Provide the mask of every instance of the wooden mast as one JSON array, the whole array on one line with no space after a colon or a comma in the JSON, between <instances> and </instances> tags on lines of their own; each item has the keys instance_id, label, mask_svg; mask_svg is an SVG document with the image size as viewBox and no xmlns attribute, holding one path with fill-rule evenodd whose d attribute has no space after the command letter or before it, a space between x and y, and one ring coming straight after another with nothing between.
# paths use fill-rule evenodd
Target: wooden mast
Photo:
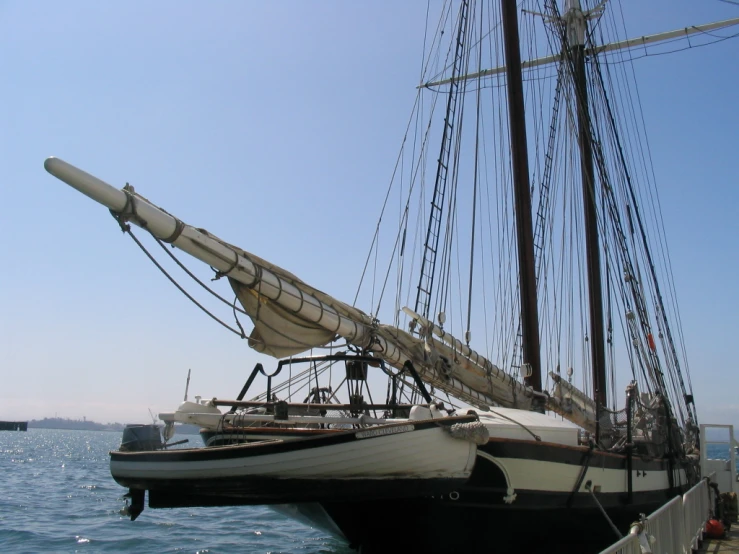
<instances>
[{"instance_id":1,"label":"wooden mast","mask_svg":"<svg viewBox=\"0 0 739 554\"><path fill-rule=\"evenodd\" d=\"M525 378L526 383L536 391L542 391L539 330L532 217L523 88L516 0L501 0L506 65L510 137L512 156L515 214L518 254L523 362L522 367L530 366L531 374Z\"/></svg>"},{"instance_id":2,"label":"wooden mast","mask_svg":"<svg viewBox=\"0 0 739 554\"><path fill-rule=\"evenodd\" d=\"M578 128L578 140L580 153L584 219L585 228L589 306L591 367L593 382L593 397L599 406L607 406L607 390L605 352L605 338L599 240L597 218L597 199L591 137L587 84L585 66L585 33L589 16L597 11L583 13L579 0L568 0L565 18L567 29L567 41L573 72L573 76L576 93Z\"/></svg>"}]
</instances>

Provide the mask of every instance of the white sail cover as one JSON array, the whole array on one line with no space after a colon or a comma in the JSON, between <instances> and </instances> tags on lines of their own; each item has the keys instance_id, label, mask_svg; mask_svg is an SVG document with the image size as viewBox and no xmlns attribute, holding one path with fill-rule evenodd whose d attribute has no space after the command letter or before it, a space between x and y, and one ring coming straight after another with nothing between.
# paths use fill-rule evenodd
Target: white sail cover
<instances>
[{"instance_id":1,"label":"white sail cover","mask_svg":"<svg viewBox=\"0 0 739 554\"><path fill-rule=\"evenodd\" d=\"M229 282L239 301L255 325L249 337L249 346L259 352L278 358L288 357L329 343L339 336L337 332L302 317L280 305L279 298L273 299L259 292L259 285L249 286L229 276ZM291 273L255 255L230 244L220 241L240 255L249 258L255 266L278 276L281 281L288 283L314 297L340 314L367 325L371 325L371 318L361 311L343 303L310 286Z\"/></svg>"},{"instance_id":2,"label":"white sail cover","mask_svg":"<svg viewBox=\"0 0 739 554\"><path fill-rule=\"evenodd\" d=\"M295 316L265 296L261 295L254 289L244 285L232 279L228 279L239 301L252 320L254 327L249 336L248 343L250 347L259 352L278 358L282 358L298 354L314 347L326 344L335 337L335 333Z\"/></svg>"},{"instance_id":3,"label":"white sail cover","mask_svg":"<svg viewBox=\"0 0 739 554\"><path fill-rule=\"evenodd\" d=\"M335 334L330 331L295 316L266 297L261 295L252 288L243 285L232 279L228 279L239 301L252 320L254 327L248 338L248 343L250 347L259 352L278 358L293 356L314 347L326 344L332 340Z\"/></svg>"}]
</instances>

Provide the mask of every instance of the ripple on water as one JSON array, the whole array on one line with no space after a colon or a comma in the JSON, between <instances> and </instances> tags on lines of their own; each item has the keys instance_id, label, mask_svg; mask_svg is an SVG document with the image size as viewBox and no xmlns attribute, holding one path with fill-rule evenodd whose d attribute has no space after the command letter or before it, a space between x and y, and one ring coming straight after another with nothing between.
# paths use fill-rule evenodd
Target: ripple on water
<instances>
[{"instance_id":1,"label":"ripple on water","mask_svg":"<svg viewBox=\"0 0 739 554\"><path fill-rule=\"evenodd\" d=\"M147 509L134 523L118 513L124 505L123 495L126 491L115 483L110 476L108 452L118 447L121 439L119 433L30 429L25 433L0 433L0 544L0 551L16 554L47 553L180 553L222 554L226 553L293 554L353 554L346 544L319 530L305 526L263 507L249 507L154 510Z\"/></svg>"}]
</instances>

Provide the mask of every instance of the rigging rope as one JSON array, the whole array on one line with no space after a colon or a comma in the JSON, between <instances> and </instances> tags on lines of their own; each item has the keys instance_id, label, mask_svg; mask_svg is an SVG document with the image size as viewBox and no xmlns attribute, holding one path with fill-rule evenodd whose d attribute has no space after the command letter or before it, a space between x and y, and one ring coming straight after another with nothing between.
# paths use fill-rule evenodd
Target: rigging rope
<instances>
[{"instance_id":1,"label":"rigging rope","mask_svg":"<svg viewBox=\"0 0 739 554\"><path fill-rule=\"evenodd\" d=\"M157 243L178 266L190 277L213 296L232 309L236 325L238 330L226 323L206 308L184 289L156 259L133 233L130 227L126 222L126 217L136 217L139 222L143 223L142 227L148 231L145 222L135 213L135 193L125 190L128 199L130 194L131 201L127 203L131 210L130 215L124 215L124 212L116 213L111 210L111 214L118 223L122 231L128 234L156 267L162 272L172 284L207 315L222 326L243 339L248 339L253 343L263 343L257 339L246 334L236 312L249 315L246 311L236 305L237 299L232 302L227 300L209 287L189 270L182 262L167 249L162 240L150 233ZM331 346L315 346L300 341L284 333L279 329L259 319L257 314L257 320L266 328L278 335L289 340L295 345L316 348L331 348ZM217 272L214 281L222 276Z\"/></svg>"},{"instance_id":2,"label":"rigging rope","mask_svg":"<svg viewBox=\"0 0 739 554\"><path fill-rule=\"evenodd\" d=\"M239 322L239 330L231 327L208 310L191 295L173 278L136 237L122 214L111 211L111 214L119 224L123 232L128 234L152 262L167 278L172 283L189 299L204 312L215 321L228 330L244 339L247 338ZM229 305L232 303L220 298ZM135 217L135 210L132 212ZM146 225L142 226L146 229Z\"/></svg>"}]
</instances>

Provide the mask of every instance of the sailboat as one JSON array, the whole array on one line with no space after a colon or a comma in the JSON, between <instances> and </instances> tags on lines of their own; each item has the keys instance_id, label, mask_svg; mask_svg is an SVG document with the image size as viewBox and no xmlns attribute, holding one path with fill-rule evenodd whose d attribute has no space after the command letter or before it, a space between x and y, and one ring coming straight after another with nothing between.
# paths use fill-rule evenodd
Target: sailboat
<instances>
[{"instance_id":1,"label":"sailboat","mask_svg":"<svg viewBox=\"0 0 739 554\"><path fill-rule=\"evenodd\" d=\"M357 300L350 304L313 287L291 272L172 215L128 186L120 190L60 159L47 158L46 171L108 208L120 227L135 238L131 225L145 229L168 253L179 250L208 265L236 299L215 292L235 313L236 331L255 350L279 362L258 364L234 399L186 399L175 411L159 415L165 424L161 441L129 441L111 455L111 475L128 490L132 520L149 507L267 505L334 531L363 553L395 550L441 552L533 551L556 535L571 535L586 552L615 541L636 520L699 481L698 423L658 205L635 112L615 103L632 84L620 52L733 26L732 20L636 39L611 40L620 13L605 0L588 7L576 0L539 2L520 11L515 0L488 3L466 0L444 7L425 62L417 99L385 204L398 200L397 217L381 214ZM200 425L203 448L174 448L171 439L179 422ZM522 61L521 46L548 51ZM249 317L254 327L247 336L237 314ZM256 395L251 388L260 380L267 385Z\"/></svg>"}]
</instances>

